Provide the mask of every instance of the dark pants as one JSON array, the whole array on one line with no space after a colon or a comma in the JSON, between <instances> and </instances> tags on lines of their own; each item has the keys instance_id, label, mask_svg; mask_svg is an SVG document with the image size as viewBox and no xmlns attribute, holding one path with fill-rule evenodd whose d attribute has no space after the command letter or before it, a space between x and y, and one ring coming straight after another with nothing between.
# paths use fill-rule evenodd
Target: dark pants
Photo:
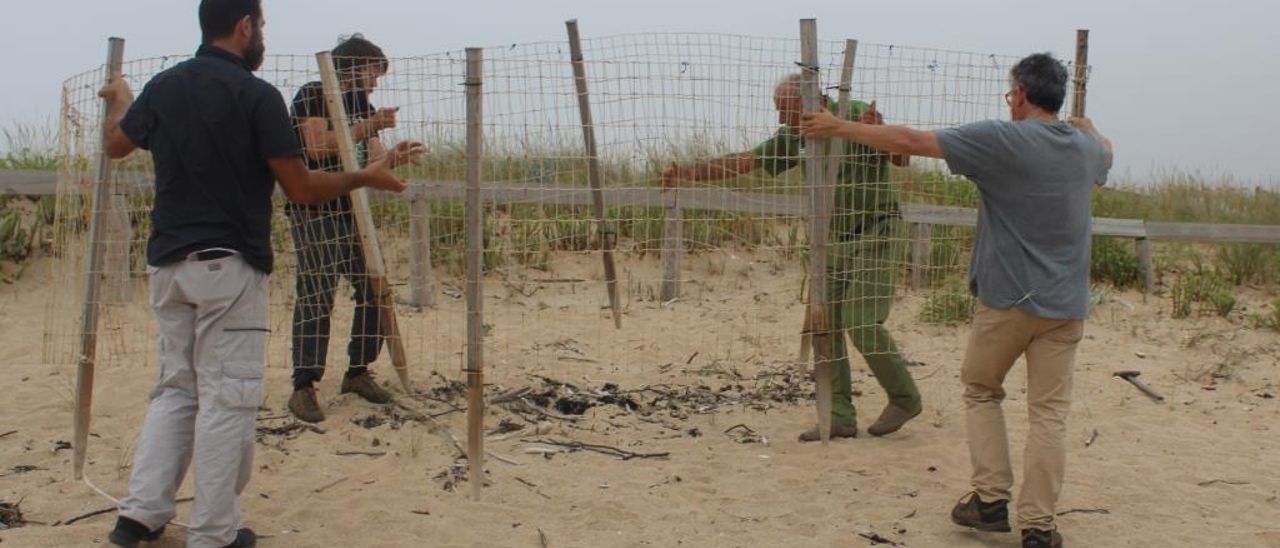
<instances>
[{"instance_id":1,"label":"dark pants","mask_svg":"<svg viewBox=\"0 0 1280 548\"><path fill-rule=\"evenodd\" d=\"M330 330L330 320L339 278L346 277L354 290L355 307L348 350L350 368L347 376L363 373L367 365L375 361L381 349L383 335L381 331L377 296L367 274L354 219L350 211L291 207L288 212L297 255L296 295L293 318L292 341L293 380L295 388L309 386L322 378L326 362Z\"/></svg>"}]
</instances>

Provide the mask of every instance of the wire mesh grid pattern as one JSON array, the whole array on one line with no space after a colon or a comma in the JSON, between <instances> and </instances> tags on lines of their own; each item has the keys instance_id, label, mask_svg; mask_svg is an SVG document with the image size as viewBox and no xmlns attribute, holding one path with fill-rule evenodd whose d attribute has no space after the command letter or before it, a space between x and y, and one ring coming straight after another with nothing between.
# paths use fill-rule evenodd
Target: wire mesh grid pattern
<instances>
[{"instance_id":1,"label":"wire mesh grid pattern","mask_svg":"<svg viewBox=\"0 0 1280 548\"><path fill-rule=\"evenodd\" d=\"M584 39L582 46L606 211L605 232L591 210L590 170L569 47L564 41L486 48L482 90L486 363L497 369L515 361L533 373L656 367L685 360L690 347L725 363L756 365L794 361L802 320L808 246L802 142L789 136L775 102L779 82L800 71L800 40L702 33L646 33ZM411 186L402 196L372 195L371 212L396 301L400 335L413 371L453 374L461 368L464 345L464 192L466 113L461 50L391 59L370 98L375 108L398 107L395 125L379 132L380 149L415 140L428 148L418 164L398 168ZM939 162L915 160L909 168L888 168L888 155L861 147L842 147L831 236L829 276L845 282L831 304L856 310L840 327L854 330L881 323L908 278L959 295L972 229L935 226L923 248L899 214L915 206L977 206L973 185L948 176ZM348 365L340 362L385 360L377 317L370 321L361 277L368 276L344 208L310 208L303 217L278 194L272 240L277 262L271 285L269 367ZM863 43L857 51L849 94L860 113L873 104L886 123L933 129L1008 115L1002 98L1014 57ZM45 362L70 365L76 358L86 238L100 131L99 89L106 72L100 68L69 78L63 86L61 144L63 157L56 214L54 285L46 319ZM142 366L155 360L147 309L145 253L154 178L148 154L137 153L114 164L110 204L104 204L104 260L98 363ZM756 169L662 191L663 169L750 151ZM277 87L287 102L320 76L313 56L269 56L259 76ZM845 41L819 42L820 84L835 100ZM615 329L601 266L602 247L616 250L623 329ZM136 93L151 76L185 59L185 55L128 61L123 71ZM852 340L867 355L886 352L877 330L868 341ZM307 320L329 324L298 331L300 309ZM919 321L906 310L894 313L894 323ZM678 268L664 272L664 261L678 261ZM371 111L351 114L358 123Z\"/></svg>"}]
</instances>

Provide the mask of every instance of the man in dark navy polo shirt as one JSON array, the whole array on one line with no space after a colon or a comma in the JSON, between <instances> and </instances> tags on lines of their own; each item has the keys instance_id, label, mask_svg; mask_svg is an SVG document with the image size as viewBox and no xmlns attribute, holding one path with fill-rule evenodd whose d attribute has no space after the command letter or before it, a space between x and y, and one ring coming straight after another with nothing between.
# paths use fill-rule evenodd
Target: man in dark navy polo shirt
<instances>
[{"instance_id":1,"label":"man in dark navy polo shirt","mask_svg":"<svg viewBox=\"0 0 1280 548\"><path fill-rule=\"evenodd\" d=\"M270 241L271 197L277 179L290 200L309 203L329 200L363 186L399 192L405 187L390 171L386 162L375 162L357 173L309 172L280 92L253 74L265 57L261 0L203 0L198 8L203 41L194 58L154 76L134 102L128 86L118 78L100 92L109 106L104 145L110 158L122 158L138 147L151 152L155 166L155 200L147 252L151 302L158 325L160 374L135 455L129 496L121 501L117 523L109 538L114 545L129 547L160 537L165 524L175 516L175 495L189 465L194 465L195 502L188 523L187 547L255 546L256 535L243 524L238 498L251 476L257 408L262 399L267 325L267 277L274 266Z\"/></svg>"}]
</instances>

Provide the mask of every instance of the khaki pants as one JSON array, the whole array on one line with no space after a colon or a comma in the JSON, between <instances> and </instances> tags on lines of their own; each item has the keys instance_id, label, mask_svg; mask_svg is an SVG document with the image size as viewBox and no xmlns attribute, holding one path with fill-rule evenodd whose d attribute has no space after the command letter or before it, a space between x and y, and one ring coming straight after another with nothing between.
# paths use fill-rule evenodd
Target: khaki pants
<instances>
[{"instance_id":1,"label":"khaki pants","mask_svg":"<svg viewBox=\"0 0 1280 548\"><path fill-rule=\"evenodd\" d=\"M129 496L122 501L119 514L155 530L175 517L175 495L190 464L194 466L195 499L188 525L188 547L220 547L231 543L242 524L238 499L252 473L256 411L262 399L267 317L267 275L253 269L238 254L201 262L193 259L150 270L150 293L159 333L159 382L153 392L132 468Z\"/></svg>"},{"instance_id":2,"label":"khaki pants","mask_svg":"<svg viewBox=\"0 0 1280 548\"><path fill-rule=\"evenodd\" d=\"M1083 322L1079 320L1052 320L1031 315L1016 308L997 310L978 304L961 373L966 411L966 424L973 471L971 484L982 501L1010 500L1014 480L1002 407L1005 394L1004 379L1018 357L1025 353L1027 365L1027 398L1029 425L1024 458L1023 483L1016 505L1017 522L1021 528L1052 529L1056 503L1060 495L1065 469L1065 425L1069 410L1074 356L1083 332Z\"/></svg>"}]
</instances>

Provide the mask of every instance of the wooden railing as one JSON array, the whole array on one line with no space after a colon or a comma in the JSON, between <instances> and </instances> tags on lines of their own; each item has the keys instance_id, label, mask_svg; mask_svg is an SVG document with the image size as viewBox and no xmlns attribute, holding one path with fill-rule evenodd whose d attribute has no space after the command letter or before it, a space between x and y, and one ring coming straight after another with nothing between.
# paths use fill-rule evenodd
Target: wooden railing
<instances>
[{"instance_id":1,"label":"wooden railing","mask_svg":"<svg viewBox=\"0 0 1280 548\"><path fill-rule=\"evenodd\" d=\"M659 188L606 188L602 190L608 207L647 207L664 209L668 218L667 226L677 224L682 210L707 210L771 216L805 216L808 209L804 195L746 192L710 187L684 188L679 190L678 207L670 207L671 201ZM1134 239L1145 288L1149 291L1154 282L1151 247L1152 241L1211 242L1238 242L1280 244L1280 225L1178 223L1097 217L1093 219L1094 235ZM974 227L977 221L977 210L972 208L906 203L902 210L903 219L912 225L911 284L916 287L922 286L925 267L918 261L928 257L933 226ZM502 204L538 204L572 206L591 206L592 200L590 187L557 187L535 182L507 182L482 186L482 202ZM39 196L56 194L58 172L36 170L0 170L0 194ZM463 181L415 180L401 198L410 201L412 211L425 215L425 202L432 200L461 200L466 192ZM428 269L415 269L427 274L415 274L410 283L415 304L429 304L432 284ZM679 250L664 250L664 261L679 261ZM424 230L412 230L413 238L427 238ZM412 250L429 250L428 246L414 244ZM665 245L674 245L677 240L667 239Z\"/></svg>"}]
</instances>

